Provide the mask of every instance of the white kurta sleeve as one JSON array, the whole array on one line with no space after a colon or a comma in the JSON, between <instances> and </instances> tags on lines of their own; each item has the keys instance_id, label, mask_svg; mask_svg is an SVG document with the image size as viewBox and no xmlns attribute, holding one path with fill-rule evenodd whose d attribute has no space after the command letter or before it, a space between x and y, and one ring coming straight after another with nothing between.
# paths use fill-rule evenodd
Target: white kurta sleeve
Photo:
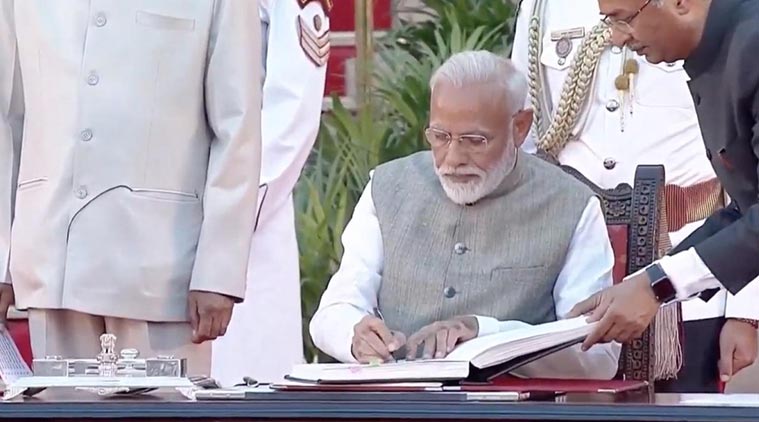
<instances>
[{"instance_id":1,"label":"white kurta sleeve","mask_svg":"<svg viewBox=\"0 0 759 422\"><path fill-rule=\"evenodd\" d=\"M345 228L342 238L344 252L339 269L334 275L322 297L319 306L310 323L310 332L314 345L325 353L342 362L355 362L356 358L352 355L351 346L354 326L367 315L372 314L377 305L384 259L382 238L379 223L371 194L371 180L361 196L354 210L352 218Z\"/></svg>"},{"instance_id":2,"label":"white kurta sleeve","mask_svg":"<svg viewBox=\"0 0 759 422\"><path fill-rule=\"evenodd\" d=\"M15 0L0 0L0 182L0 282L10 283L11 279L9 270L11 229L13 218L14 200L19 167L24 111L24 102L15 31L13 6Z\"/></svg>"},{"instance_id":3,"label":"white kurta sleeve","mask_svg":"<svg viewBox=\"0 0 759 422\"><path fill-rule=\"evenodd\" d=\"M261 73L262 44L258 0L217 0L209 39L207 73L205 85L206 114L213 133L203 203L203 218L190 289L220 293L242 300L245 292L247 267L253 230L261 163Z\"/></svg>"},{"instance_id":4,"label":"white kurta sleeve","mask_svg":"<svg viewBox=\"0 0 759 422\"><path fill-rule=\"evenodd\" d=\"M266 39L264 57L265 75L263 83L262 126L262 161L257 226L265 224L273 213L277 212L289 198L315 141L319 129L326 74L326 62L329 52L329 19L321 3L317 1L308 2L302 9L299 1L261 0L261 18ZM324 45L321 57L312 49L311 36Z\"/></svg>"},{"instance_id":5,"label":"white kurta sleeve","mask_svg":"<svg viewBox=\"0 0 759 422\"><path fill-rule=\"evenodd\" d=\"M555 283L553 297L557 317L563 320L576 303L613 284L612 274L614 256L598 197L591 197L575 229L563 267ZM586 352L581 351L579 344L552 354L527 365L514 372L518 375L535 378L570 378L611 379L616 374L621 345L613 342L594 346ZM480 328L479 335L483 335L528 326L528 324L520 321L498 321L492 318L478 317Z\"/></svg>"}]
</instances>

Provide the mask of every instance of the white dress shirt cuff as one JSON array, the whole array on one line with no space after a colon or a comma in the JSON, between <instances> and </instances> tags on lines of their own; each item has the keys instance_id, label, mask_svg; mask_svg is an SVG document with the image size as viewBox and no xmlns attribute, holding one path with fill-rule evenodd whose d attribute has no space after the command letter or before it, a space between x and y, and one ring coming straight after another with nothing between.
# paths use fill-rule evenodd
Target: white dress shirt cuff
<instances>
[{"instance_id":1,"label":"white dress shirt cuff","mask_svg":"<svg viewBox=\"0 0 759 422\"><path fill-rule=\"evenodd\" d=\"M477 336L480 337L492 334L498 333L500 330L500 322L496 318L480 316L474 316L477 320L478 326L478 332Z\"/></svg>"},{"instance_id":2,"label":"white dress shirt cuff","mask_svg":"<svg viewBox=\"0 0 759 422\"><path fill-rule=\"evenodd\" d=\"M687 299L705 290L722 287L699 256L694 248L689 249L671 256L665 256L659 262L663 270L669 278L677 294L677 299L682 300Z\"/></svg>"}]
</instances>

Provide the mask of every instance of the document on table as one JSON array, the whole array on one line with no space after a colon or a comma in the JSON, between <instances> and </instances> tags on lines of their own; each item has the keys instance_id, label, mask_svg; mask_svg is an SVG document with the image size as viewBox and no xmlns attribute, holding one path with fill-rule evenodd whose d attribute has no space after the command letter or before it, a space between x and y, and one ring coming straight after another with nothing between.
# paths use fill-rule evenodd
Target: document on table
<instances>
[{"instance_id":1,"label":"document on table","mask_svg":"<svg viewBox=\"0 0 759 422\"><path fill-rule=\"evenodd\" d=\"M740 407L759 407L759 394L681 394L680 404L686 405L705 406L717 406Z\"/></svg>"},{"instance_id":2,"label":"document on table","mask_svg":"<svg viewBox=\"0 0 759 422\"><path fill-rule=\"evenodd\" d=\"M0 328L0 378L3 384L8 385L23 377L32 376L33 374L31 370L22 357L7 329Z\"/></svg>"}]
</instances>

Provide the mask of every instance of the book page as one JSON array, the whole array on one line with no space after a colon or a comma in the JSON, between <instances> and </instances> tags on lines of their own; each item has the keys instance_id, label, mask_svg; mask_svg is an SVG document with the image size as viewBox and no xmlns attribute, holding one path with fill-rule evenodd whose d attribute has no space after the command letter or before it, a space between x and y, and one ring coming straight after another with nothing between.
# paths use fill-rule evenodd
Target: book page
<instances>
[{"instance_id":1,"label":"book page","mask_svg":"<svg viewBox=\"0 0 759 422\"><path fill-rule=\"evenodd\" d=\"M496 333L473 339L461 344L454 349L445 359L450 360L459 360L472 361L479 355L493 348L499 347L535 339L557 337L564 333L571 332L588 326L585 316L575 318L562 320ZM563 341L556 340L560 343Z\"/></svg>"},{"instance_id":2,"label":"book page","mask_svg":"<svg viewBox=\"0 0 759 422\"><path fill-rule=\"evenodd\" d=\"M0 328L0 378L5 385L9 385L22 377L33 376L32 372L22 357L7 329Z\"/></svg>"}]
</instances>

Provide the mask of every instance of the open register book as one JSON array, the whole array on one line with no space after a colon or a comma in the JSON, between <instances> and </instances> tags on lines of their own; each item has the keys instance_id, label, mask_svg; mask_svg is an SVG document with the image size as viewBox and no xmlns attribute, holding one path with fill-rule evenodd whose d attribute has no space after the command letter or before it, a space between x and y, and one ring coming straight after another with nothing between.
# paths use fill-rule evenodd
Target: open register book
<instances>
[{"instance_id":1,"label":"open register book","mask_svg":"<svg viewBox=\"0 0 759 422\"><path fill-rule=\"evenodd\" d=\"M514 370L523 365L554 352L581 342L590 332L594 324L588 324L585 317L569 319L511 330L476 338L459 345L446 358L395 362L376 365L358 364L307 364L295 365L287 378L292 380L317 383L353 383L410 381L485 380Z\"/></svg>"}]
</instances>

